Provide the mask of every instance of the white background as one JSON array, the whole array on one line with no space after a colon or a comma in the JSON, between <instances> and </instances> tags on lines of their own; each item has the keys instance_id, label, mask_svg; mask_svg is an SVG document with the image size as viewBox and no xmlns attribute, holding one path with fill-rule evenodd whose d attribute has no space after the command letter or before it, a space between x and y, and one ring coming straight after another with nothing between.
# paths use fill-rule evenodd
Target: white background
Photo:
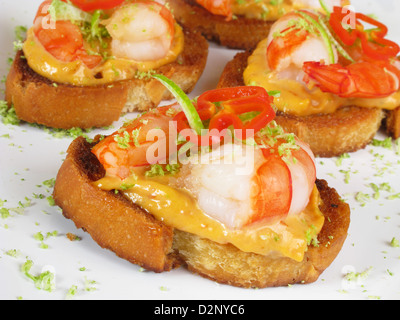
<instances>
[{"instance_id":1,"label":"white background","mask_svg":"<svg viewBox=\"0 0 400 320\"><path fill-rule=\"evenodd\" d=\"M70 143L71 138L56 138L42 130L25 124L13 126L0 123L0 200L7 200L3 207L14 208L27 197L32 199L32 206L26 208L23 214L12 213L8 219L0 219L0 299L65 299L68 289L73 285L79 287L74 299L324 299L400 299L400 249L390 246L392 238L400 239L400 199L388 200L389 195L400 193L399 165L400 157L392 150L370 146L338 164L335 159L318 159L318 178L327 180L348 202L352 208L351 224L348 238L339 256L315 284L257 290L243 289L221 285L192 274L183 268L162 274L141 271L139 267L116 257L114 253L100 248L87 233L76 229L72 222L64 218L58 208L49 206L46 199L34 199L33 194L51 195L52 190L40 185L47 179L55 178ZM13 55L14 27L18 25L30 26L41 0L0 0L0 79L8 73L7 59ZM375 15L389 26L391 39L400 42L400 2L395 0L365 1L365 0L352 1L357 11ZM236 52L211 44L209 59L206 70L191 97L197 96L205 90L215 88L223 68ZM31 272L37 276L44 268L51 267L56 274L56 289L51 293L36 289L32 281L23 275L19 268L28 258L35 262ZM372 182L377 184L389 183L393 190L389 192L381 191L378 199L373 198L374 191L368 186ZM343 278L347 272L363 272L369 268L371 273L365 279L349 282ZM57 231L58 236L45 239L48 249L40 249L40 242L33 238L37 232L45 233ZM354 198L359 191L371 197L363 205ZM79 235L83 240L70 242L65 235L70 232ZM20 253L14 258L5 253L13 248ZM113 129L106 131L97 130L88 134L93 137L96 133L110 134ZM91 286L94 290L86 291L85 281L96 281ZM377 139L385 138L384 133L378 133ZM114 124L115 129L120 127L122 120ZM349 181L345 182L346 172L349 172ZM136 116L130 113L124 119Z\"/></svg>"}]
</instances>

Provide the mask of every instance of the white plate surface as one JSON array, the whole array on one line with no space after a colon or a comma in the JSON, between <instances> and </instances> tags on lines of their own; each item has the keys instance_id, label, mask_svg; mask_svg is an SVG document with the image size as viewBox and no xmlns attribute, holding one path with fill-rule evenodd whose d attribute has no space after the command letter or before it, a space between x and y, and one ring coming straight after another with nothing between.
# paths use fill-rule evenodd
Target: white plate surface
<instances>
[{"instance_id":1,"label":"white plate surface","mask_svg":"<svg viewBox=\"0 0 400 320\"><path fill-rule=\"evenodd\" d=\"M236 288L215 283L192 274L183 268L162 274L141 271L139 267L117 257L111 252L100 248L87 233L76 229L73 223L62 216L59 208L49 206L47 199L36 199L34 195L42 194L49 197L52 190L42 185L44 181L55 178L72 138L57 138L43 130L24 124L13 126L0 123L0 200L6 200L2 207L14 208L19 206L19 201L25 202L26 197L31 199L31 205L21 213L12 212L9 218L0 218L0 299L65 299L68 291L74 284L78 287L74 299L241 299L245 300L272 299L400 299L400 248L390 245L393 238L400 240L400 153L396 154L396 147L389 149L373 146L352 154L340 163L335 159L318 159L318 177L326 180L348 201L352 210L349 234L342 251L334 262L314 284L257 290ZM14 27L19 25L30 26L41 0L0 0L0 79L8 73L7 59L13 56ZM395 0L353 1L356 10L377 16L390 27L390 37L400 43L400 31L398 18L400 14L400 2ZM209 60L205 72L191 97L215 87L223 68L236 52L211 44ZM28 258L33 261L32 274L38 275L46 268L50 268L56 273L56 289L51 292L36 289L32 281L19 270ZM44 250L34 236L39 232L45 235L56 230L58 235L44 240L48 248ZM368 275L348 282L344 275L350 272L361 273L366 271ZM390 190L376 193L370 183L390 185ZM65 237L68 232L80 236L83 240L72 242ZM112 130L89 132L90 137L98 133L109 134ZM376 138L382 141L386 136L380 132ZM17 256L8 255L9 250L17 250ZM120 128L122 120L114 123L114 128ZM128 114L125 119L136 116ZM2 81L1 90L5 89Z\"/></svg>"}]
</instances>

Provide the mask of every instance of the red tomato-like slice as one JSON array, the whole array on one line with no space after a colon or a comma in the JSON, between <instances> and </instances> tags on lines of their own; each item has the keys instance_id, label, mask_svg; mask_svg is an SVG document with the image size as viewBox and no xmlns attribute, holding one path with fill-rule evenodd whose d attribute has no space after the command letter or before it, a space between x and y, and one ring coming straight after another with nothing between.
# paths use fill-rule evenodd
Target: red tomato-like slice
<instances>
[{"instance_id":1,"label":"red tomato-like slice","mask_svg":"<svg viewBox=\"0 0 400 320\"><path fill-rule=\"evenodd\" d=\"M57 59L61 61L68 62L80 60L90 68L97 66L102 61L102 57L95 55L89 55L84 48L84 41L79 27L69 21L56 21L53 26L50 24L48 9L51 3L51 0L45 0L40 6L34 21L34 31L37 38L46 50Z\"/></svg>"},{"instance_id":2,"label":"red tomato-like slice","mask_svg":"<svg viewBox=\"0 0 400 320\"><path fill-rule=\"evenodd\" d=\"M35 34L39 41L50 54L60 61L69 62L77 60L80 60L90 68L97 66L102 61L102 57L95 55L89 55L84 48L83 38L79 29L77 26L68 21L56 21L56 29L46 29L40 28Z\"/></svg>"},{"instance_id":3,"label":"red tomato-like slice","mask_svg":"<svg viewBox=\"0 0 400 320\"><path fill-rule=\"evenodd\" d=\"M64 61L72 61L74 53L83 46L83 38L79 29L77 26L68 21L57 21L55 29L47 29L41 28L36 32L36 36L40 42L46 49L50 53L57 53L57 57Z\"/></svg>"},{"instance_id":4,"label":"red tomato-like slice","mask_svg":"<svg viewBox=\"0 0 400 320\"><path fill-rule=\"evenodd\" d=\"M254 198L253 207L254 215L249 220L247 224L251 224L264 219L287 215L290 208L292 197L292 183L290 171L286 163L277 155L272 154L267 157L265 161L257 171L256 182L259 188L259 193Z\"/></svg>"}]
</instances>

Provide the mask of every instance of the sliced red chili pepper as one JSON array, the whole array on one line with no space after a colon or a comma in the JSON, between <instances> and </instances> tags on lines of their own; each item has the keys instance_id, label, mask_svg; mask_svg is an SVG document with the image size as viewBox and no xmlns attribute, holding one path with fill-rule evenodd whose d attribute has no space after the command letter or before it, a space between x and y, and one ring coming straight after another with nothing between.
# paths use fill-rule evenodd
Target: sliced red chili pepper
<instances>
[{"instance_id":1,"label":"sliced red chili pepper","mask_svg":"<svg viewBox=\"0 0 400 320\"><path fill-rule=\"evenodd\" d=\"M334 7L334 9L330 16L329 22L333 30L343 43L348 46L353 46L357 39L360 39L362 48L364 52L364 54L370 58L377 60L386 60L395 57L400 51L400 46L396 44L396 43L385 38L388 32L388 28L382 23L361 13L354 13L350 12L350 14L355 14L356 24L352 29L345 29L343 25L343 21L349 13L344 11L342 7ZM365 22L374 26L378 28L376 29L367 31L361 22Z\"/></svg>"},{"instance_id":2,"label":"sliced red chili pepper","mask_svg":"<svg viewBox=\"0 0 400 320\"><path fill-rule=\"evenodd\" d=\"M210 120L208 131L207 135L201 136L197 135L193 130L191 130L185 115L182 111L174 119L177 123L178 132L188 129L185 133L187 140L196 141L198 145L202 146L220 143L224 136L224 132L231 126L234 128L236 136L240 139L244 140L252 137L274 119L275 113L271 105L273 99L264 88L252 86L242 86L244 87L227 88L212 90L203 93L197 100L197 104L196 109L202 121ZM256 116L246 123L243 123L239 116L250 112L258 112ZM215 105L219 103L220 109Z\"/></svg>"},{"instance_id":3,"label":"sliced red chili pepper","mask_svg":"<svg viewBox=\"0 0 400 320\"><path fill-rule=\"evenodd\" d=\"M346 17L347 13L343 13L343 8L339 7L334 7L332 12L330 16L329 23L335 33L342 41L345 45L350 46L354 44L357 39L358 35L355 29L345 29L343 26L343 22Z\"/></svg>"}]
</instances>

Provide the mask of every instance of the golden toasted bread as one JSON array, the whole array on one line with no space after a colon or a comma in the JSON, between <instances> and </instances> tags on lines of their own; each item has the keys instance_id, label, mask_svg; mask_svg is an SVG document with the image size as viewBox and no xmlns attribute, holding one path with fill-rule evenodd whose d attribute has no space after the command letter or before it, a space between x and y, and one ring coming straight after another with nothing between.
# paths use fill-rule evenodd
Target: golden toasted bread
<instances>
[{"instance_id":1,"label":"golden toasted bread","mask_svg":"<svg viewBox=\"0 0 400 320\"><path fill-rule=\"evenodd\" d=\"M326 181L317 180L317 186L322 198L323 203L320 208L326 218L324 226L318 237L319 245L309 247L302 262L297 262L289 258L281 257L280 258L263 256L252 253L245 253L231 245L221 245L206 239L202 239L195 235L175 230L173 246L186 263L191 271L218 282L241 287L255 287L259 288L281 286L298 283L311 283L316 281L320 275L332 262L340 251L346 238L350 220L350 211L348 205L342 202L335 190L328 187Z\"/></svg>"},{"instance_id":2,"label":"golden toasted bread","mask_svg":"<svg viewBox=\"0 0 400 320\"><path fill-rule=\"evenodd\" d=\"M173 98L168 90L156 80L151 78L125 80L103 85L89 86L76 86L54 82L34 72L29 66L25 58L20 58L23 54L20 50L17 54L6 81L6 99L9 105L14 105L18 118L27 122L42 124L50 127L66 129L74 127L86 128L107 126L119 119L122 112L145 111L155 107L163 100L168 100ZM185 30L185 43L183 52L175 62L163 66L154 71L168 77L176 83L187 93L191 92L204 71L208 55L208 43L204 37L197 33Z\"/></svg>"},{"instance_id":3,"label":"golden toasted bread","mask_svg":"<svg viewBox=\"0 0 400 320\"><path fill-rule=\"evenodd\" d=\"M235 49L249 49L253 48L263 39L268 36L271 27L273 22L240 17L227 21L225 17L212 14L192 0L166 0L173 13L175 18L179 23L188 28L200 31L207 39L214 41L224 46Z\"/></svg>"},{"instance_id":4,"label":"golden toasted bread","mask_svg":"<svg viewBox=\"0 0 400 320\"><path fill-rule=\"evenodd\" d=\"M342 201L334 189L329 188L325 181L317 181L317 185L322 201L320 208L326 218L323 228L318 237L319 246L310 245L303 261L299 262L280 256L275 258L242 252L232 245L221 245L206 239L174 229L157 220L153 216L122 196L111 191L104 191L95 186L93 182L103 177L105 172L102 166L91 152L92 145L81 137L74 141L69 148L68 155L57 176L54 192L55 203L62 208L64 216L72 220L77 227L86 230L100 246L112 250L118 256L155 272L168 271L184 263L192 271L215 281L241 287L267 287L301 283L309 283L315 281L337 256L346 238L350 220L349 206Z\"/></svg>"},{"instance_id":5,"label":"golden toasted bread","mask_svg":"<svg viewBox=\"0 0 400 320\"><path fill-rule=\"evenodd\" d=\"M385 120L385 126L388 134L395 139L396 139L400 138L400 107L399 107L394 110L390 111L387 112L387 116Z\"/></svg>"},{"instance_id":6,"label":"golden toasted bread","mask_svg":"<svg viewBox=\"0 0 400 320\"><path fill-rule=\"evenodd\" d=\"M385 112L377 107L371 109L354 106L350 106L339 109L335 112L330 114L320 114L302 117L290 115L278 111L275 121L288 132L291 132L297 135L299 139L309 144L312 150L316 156L325 157L333 157L342 155L344 153L356 151L366 147L373 138L379 129L385 116ZM244 52L236 55L233 60L227 64L220 78L218 87L231 87L244 86L243 73L247 65L248 58L252 52ZM395 125L391 125L388 127L395 127Z\"/></svg>"}]
</instances>

